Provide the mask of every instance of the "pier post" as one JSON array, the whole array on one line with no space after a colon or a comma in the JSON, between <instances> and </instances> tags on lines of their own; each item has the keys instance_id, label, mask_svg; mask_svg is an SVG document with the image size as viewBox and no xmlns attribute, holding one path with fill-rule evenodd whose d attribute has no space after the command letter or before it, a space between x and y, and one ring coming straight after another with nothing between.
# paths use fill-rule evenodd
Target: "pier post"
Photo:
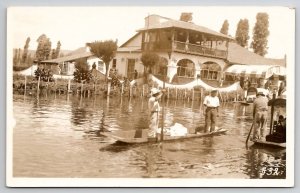
<instances>
[{"instance_id":1,"label":"pier post","mask_svg":"<svg viewBox=\"0 0 300 193\"><path fill-rule=\"evenodd\" d=\"M40 75L38 79L37 90L37 94L39 94L39 90L40 80Z\"/></svg>"},{"instance_id":2,"label":"pier post","mask_svg":"<svg viewBox=\"0 0 300 193\"><path fill-rule=\"evenodd\" d=\"M25 75L24 88L24 95L26 95L26 89L27 85L26 87L27 81L27 76Z\"/></svg>"}]
</instances>

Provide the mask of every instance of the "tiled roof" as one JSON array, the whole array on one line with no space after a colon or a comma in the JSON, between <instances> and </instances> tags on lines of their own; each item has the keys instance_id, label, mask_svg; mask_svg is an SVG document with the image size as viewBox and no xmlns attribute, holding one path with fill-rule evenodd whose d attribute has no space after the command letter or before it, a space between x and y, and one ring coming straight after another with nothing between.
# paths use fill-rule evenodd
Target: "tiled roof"
<instances>
[{"instance_id":1,"label":"tiled roof","mask_svg":"<svg viewBox=\"0 0 300 193\"><path fill-rule=\"evenodd\" d=\"M142 31L154 29L171 28L173 27L178 28L186 29L204 33L213 35L221 37L228 39L233 39L232 37L225 35L221 33L217 32L205 27L194 24L195 23L180 21L171 19L162 23L156 24L151 25L138 30L136 31Z\"/></svg>"},{"instance_id":2,"label":"tiled roof","mask_svg":"<svg viewBox=\"0 0 300 193\"><path fill-rule=\"evenodd\" d=\"M259 55L250 51L245 48L242 47L236 43L232 42L229 42L228 52L228 56L227 60L232 64L237 64L256 65L272 65L285 66L285 59L276 59L266 58Z\"/></svg>"},{"instance_id":3,"label":"tiled roof","mask_svg":"<svg viewBox=\"0 0 300 193\"><path fill-rule=\"evenodd\" d=\"M60 63L69 61L73 61L81 58L86 58L94 55L93 53L89 52L81 52L83 53L79 53L71 55L58 58L54 59L47 60L40 62L43 63Z\"/></svg>"}]
</instances>

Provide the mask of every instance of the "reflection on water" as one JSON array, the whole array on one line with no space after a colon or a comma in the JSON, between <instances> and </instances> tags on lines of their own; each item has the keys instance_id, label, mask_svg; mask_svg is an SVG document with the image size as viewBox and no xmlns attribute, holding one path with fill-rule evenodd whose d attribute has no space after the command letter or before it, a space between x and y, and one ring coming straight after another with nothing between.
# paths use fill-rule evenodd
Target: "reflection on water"
<instances>
[{"instance_id":1,"label":"reflection on water","mask_svg":"<svg viewBox=\"0 0 300 193\"><path fill-rule=\"evenodd\" d=\"M147 100L139 98L112 98L108 99L97 96L89 98L85 98L69 95L50 95L37 98L19 96L15 95L13 110L17 123L14 129L13 154L13 174L17 177L141 177L150 178L155 177L233 178L285 178L285 150L278 150L255 147L246 148L245 143L252 121L252 106L243 106L233 103L221 104L218 126L229 130L226 135L172 142L166 142L155 144L147 144L127 145L115 143L112 139L99 135L100 131L143 129L148 127ZM165 126L170 126L177 122L193 131L196 127L204 125L204 117L200 103L193 101L171 101L165 101Z\"/></svg>"}]
</instances>

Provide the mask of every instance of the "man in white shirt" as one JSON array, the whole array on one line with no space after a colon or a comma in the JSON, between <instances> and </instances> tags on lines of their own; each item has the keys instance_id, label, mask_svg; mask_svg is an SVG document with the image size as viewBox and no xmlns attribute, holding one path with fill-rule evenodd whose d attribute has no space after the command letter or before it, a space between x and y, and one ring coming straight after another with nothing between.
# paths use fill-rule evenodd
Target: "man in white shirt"
<instances>
[{"instance_id":1,"label":"man in white shirt","mask_svg":"<svg viewBox=\"0 0 300 193\"><path fill-rule=\"evenodd\" d=\"M156 88L152 88L151 91L151 96L149 99L148 104L148 108L150 116L150 121L148 135L148 141L156 141L156 134L158 126L159 114L160 109L159 100L161 98L162 94L160 90Z\"/></svg>"},{"instance_id":2,"label":"man in white shirt","mask_svg":"<svg viewBox=\"0 0 300 193\"><path fill-rule=\"evenodd\" d=\"M219 99L217 95L217 90L212 90L211 93L211 95L206 96L203 103L205 108L205 132L214 132L218 114L218 108L220 105Z\"/></svg>"}]
</instances>

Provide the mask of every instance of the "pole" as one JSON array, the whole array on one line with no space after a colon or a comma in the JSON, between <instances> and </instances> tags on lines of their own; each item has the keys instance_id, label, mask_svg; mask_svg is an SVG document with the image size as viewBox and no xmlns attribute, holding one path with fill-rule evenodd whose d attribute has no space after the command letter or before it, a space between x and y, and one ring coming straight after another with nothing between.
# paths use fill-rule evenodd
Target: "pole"
<instances>
[{"instance_id":1,"label":"pole","mask_svg":"<svg viewBox=\"0 0 300 193\"><path fill-rule=\"evenodd\" d=\"M270 133L269 134L271 135L273 131L273 118L274 110L274 106L275 105L271 104L271 116L270 129ZM273 92L273 96L272 100L275 100L276 96L275 92L274 94Z\"/></svg>"},{"instance_id":2,"label":"pole","mask_svg":"<svg viewBox=\"0 0 300 193\"><path fill-rule=\"evenodd\" d=\"M24 95L26 95L26 88L27 80L27 76L25 76L25 79L24 86L25 84L24 89Z\"/></svg>"},{"instance_id":3,"label":"pole","mask_svg":"<svg viewBox=\"0 0 300 193\"><path fill-rule=\"evenodd\" d=\"M39 89L40 81L40 77L39 75L38 81L37 90L37 94L39 94Z\"/></svg>"},{"instance_id":4,"label":"pole","mask_svg":"<svg viewBox=\"0 0 300 193\"><path fill-rule=\"evenodd\" d=\"M163 141L163 136L164 138L163 134L164 128L164 97L163 95L162 102L162 125L161 130L160 141ZM163 92L165 88L165 77L166 77L165 73L164 74L163 83ZM165 70L167 69L164 68L164 73L165 72Z\"/></svg>"}]
</instances>

